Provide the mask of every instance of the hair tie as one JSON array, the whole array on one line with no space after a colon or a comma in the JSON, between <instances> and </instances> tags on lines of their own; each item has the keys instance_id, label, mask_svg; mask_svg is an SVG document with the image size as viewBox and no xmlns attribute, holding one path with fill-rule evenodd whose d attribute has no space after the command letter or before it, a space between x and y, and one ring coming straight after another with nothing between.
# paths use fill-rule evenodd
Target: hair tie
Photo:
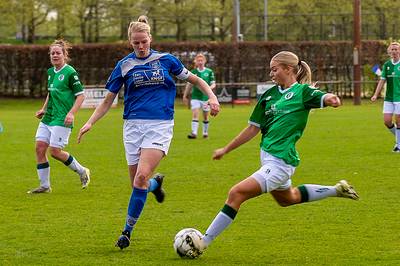
<instances>
[{"instance_id":1,"label":"hair tie","mask_svg":"<svg viewBox=\"0 0 400 266\"><path fill-rule=\"evenodd\" d=\"M301 60L299 58L298 65L299 66L303 65L301 64Z\"/></svg>"}]
</instances>

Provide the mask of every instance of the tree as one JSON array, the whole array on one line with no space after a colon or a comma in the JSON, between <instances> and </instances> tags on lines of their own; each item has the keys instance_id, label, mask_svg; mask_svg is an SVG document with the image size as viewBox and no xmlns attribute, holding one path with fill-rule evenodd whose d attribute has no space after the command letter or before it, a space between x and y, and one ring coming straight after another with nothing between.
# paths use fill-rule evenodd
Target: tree
<instances>
[{"instance_id":1,"label":"tree","mask_svg":"<svg viewBox=\"0 0 400 266\"><path fill-rule=\"evenodd\" d=\"M18 14L18 22L20 29L23 41L29 43L34 43L36 36L36 30L38 26L46 22L47 17L49 13L50 9L48 1L42 0L22 0L18 1L13 1L15 9L17 10L16 14Z\"/></svg>"},{"instance_id":2,"label":"tree","mask_svg":"<svg viewBox=\"0 0 400 266\"><path fill-rule=\"evenodd\" d=\"M4 38L12 36L15 36L15 27L10 27L10 25L15 25L16 23L16 17L14 13L9 10L13 10L15 2L14 4L12 1L0 1L0 38Z\"/></svg>"},{"instance_id":3,"label":"tree","mask_svg":"<svg viewBox=\"0 0 400 266\"><path fill-rule=\"evenodd\" d=\"M79 4L75 8L79 21L79 25L81 36L82 42L100 42L100 29L103 17L107 14L107 8L111 1L103 0L80 0Z\"/></svg>"}]
</instances>

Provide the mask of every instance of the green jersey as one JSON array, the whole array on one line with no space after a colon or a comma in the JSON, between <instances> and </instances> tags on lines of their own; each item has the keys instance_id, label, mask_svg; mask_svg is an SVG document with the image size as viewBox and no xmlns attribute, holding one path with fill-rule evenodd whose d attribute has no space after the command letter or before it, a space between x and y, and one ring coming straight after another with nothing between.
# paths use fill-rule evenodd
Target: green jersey
<instances>
[{"instance_id":1,"label":"green jersey","mask_svg":"<svg viewBox=\"0 0 400 266\"><path fill-rule=\"evenodd\" d=\"M283 90L278 86L275 86L265 92L259 100L249 120L249 124L255 125L261 129L262 136L260 145L261 149L276 157L282 159L288 164L295 166L299 165L299 155L294 146L301 136L306 126L310 109L313 108L323 107L323 97L325 93L306 84L294 83L290 88Z\"/></svg>"},{"instance_id":2,"label":"green jersey","mask_svg":"<svg viewBox=\"0 0 400 266\"><path fill-rule=\"evenodd\" d=\"M214 81L215 83L215 78L214 73L211 69L207 68L206 68L201 71L197 68L190 71L197 76L204 80L208 85L211 85ZM207 101L208 100L208 96L203 93L198 87L194 86L193 85L192 93L192 97L190 98L203 101Z\"/></svg>"},{"instance_id":3,"label":"green jersey","mask_svg":"<svg viewBox=\"0 0 400 266\"><path fill-rule=\"evenodd\" d=\"M400 61L395 64L394 65L392 60L388 60L388 61L384 63L382 71L381 78L386 80L386 91L384 100L386 101L393 102L400 102Z\"/></svg>"},{"instance_id":4,"label":"green jersey","mask_svg":"<svg viewBox=\"0 0 400 266\"><path fill-rule=\"evenodd\" d=\"M83 94L83 87L80 81L78 74L74 68L66 63L63 68L58 71L56 71L54 67L48 69L48 85L49 97L45 114L42 120L43 123L50 126L64 126L64 121L67 114L71 109L75 102L75 97L78 95ZM72 124L70 127L72 128Z\"/></svg>"}]
</instances>

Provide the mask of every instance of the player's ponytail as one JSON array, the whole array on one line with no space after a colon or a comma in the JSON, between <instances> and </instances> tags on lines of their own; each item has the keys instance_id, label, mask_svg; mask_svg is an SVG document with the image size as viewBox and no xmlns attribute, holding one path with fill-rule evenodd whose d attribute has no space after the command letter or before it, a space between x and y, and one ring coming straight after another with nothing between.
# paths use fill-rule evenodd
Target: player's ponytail
<instances>
[{"instance_id":1,"label":"player's ponytail","mask_svg":"<svg viewBox=\"0 0 400 266\"><path fill-rule=\"evenodd\" d=\"M312 76L310 67L309 66L305 61L301 61L301 59L298 64L298 69L297 73L296 78L297 81L302 84L306 83L307 84L311 84L311 76Z\"/></svg>"},{"instance_id":2,"label":"player's ponytail","mask_svg":"<svg viewBox=\"0 0 400 266\"><path fill-rule=\"evenodd\" d=\"M287 51L282 51L278 53L271 59L272 60L276 61L284 65L289 66L293 68L295 75L296 73L296 81L302 84L306 83L309 84L311 83L311 70L309 66L306 62L299 59L297 55L291 52Z\"/></svg>"},{"instance_id":3,"label":"player's ponytail","mask_svg":"<svg viewBox=\"0 0 400 266\"><path fill-rule=\"evenodd\" d=\"M137 21L140 22L147 24L149 24L148 21L148 17L146 15L143 15L139 16L139 17Z\"/></svg>"}]
</instances>

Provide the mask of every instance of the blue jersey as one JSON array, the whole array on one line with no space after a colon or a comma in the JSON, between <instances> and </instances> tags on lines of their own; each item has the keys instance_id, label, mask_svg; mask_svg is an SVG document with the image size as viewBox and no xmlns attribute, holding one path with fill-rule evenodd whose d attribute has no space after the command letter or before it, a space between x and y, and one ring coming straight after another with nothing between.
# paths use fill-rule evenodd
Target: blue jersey
<instances>
[{"instance_id":1,"label":"blue jersey","mask_svg":"<svg viewBox=\"0 0 400 266\"><path fill-rule=\"evenodd\" d=\"M174 102L176 95L176 86L171 74L176 76L177 78L185 80L189 77L190 73L176 57L168 53L162 53L152 50L147 58L137 58L133 52L118 62L110 76L106 84L106 89L117 94L124 84L124 110L123 119L145 119L172 120L174 112Z\"/></svg>"}]
</instances>

